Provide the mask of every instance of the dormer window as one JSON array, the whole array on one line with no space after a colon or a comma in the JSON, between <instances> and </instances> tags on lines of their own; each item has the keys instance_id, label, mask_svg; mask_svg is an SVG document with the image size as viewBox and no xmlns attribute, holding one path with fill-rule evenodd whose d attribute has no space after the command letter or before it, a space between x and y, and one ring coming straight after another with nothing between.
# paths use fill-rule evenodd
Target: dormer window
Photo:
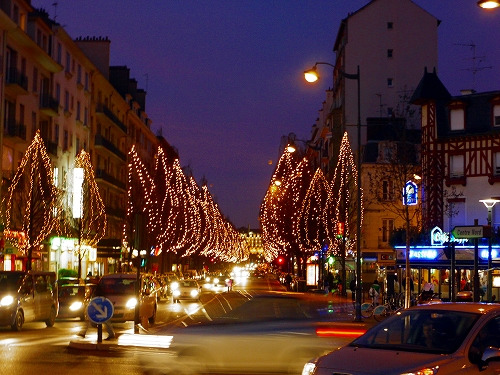
<instances>
[{"instance_id":1,"label":"dormer window","mask_svg":"<svg viewBox=\"0 0 500 375\"><path fill-rule=\"evenodd\" d=\"M463 108L454 108L450 110L450 130L455 131L460 130L464 130L465 126L465 113Z\"/></svg>"},{"instance_id":2,"label":"dormer window","mask_svg":"<svg viewBox=\"0 0 500 375\"><path fill-rule=\"evenodd\" d=\"M500 104L498 104L493 107L493 122L494 126L499 127L500 127Z\"/></svg>"}]
</instances>

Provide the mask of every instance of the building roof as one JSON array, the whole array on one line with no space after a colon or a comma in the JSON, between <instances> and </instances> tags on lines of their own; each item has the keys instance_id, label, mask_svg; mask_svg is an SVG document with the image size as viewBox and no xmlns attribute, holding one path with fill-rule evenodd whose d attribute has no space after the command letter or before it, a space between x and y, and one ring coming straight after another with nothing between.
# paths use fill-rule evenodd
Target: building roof
<instances>
[{"instance_id":1,"label":"building roof","mask_svg":"<svg viewBox=\"0 0 500 375\"><path fill-rule=\"evenodd\" d=\"M438 77L435 68L434 68L432 73L427 72L427 66L424 71L424 74L413 94L410 100L410 103L415 104L421 104L427 101L450 100L451 95L443 84Z\"/></svg>"}]
</instances>

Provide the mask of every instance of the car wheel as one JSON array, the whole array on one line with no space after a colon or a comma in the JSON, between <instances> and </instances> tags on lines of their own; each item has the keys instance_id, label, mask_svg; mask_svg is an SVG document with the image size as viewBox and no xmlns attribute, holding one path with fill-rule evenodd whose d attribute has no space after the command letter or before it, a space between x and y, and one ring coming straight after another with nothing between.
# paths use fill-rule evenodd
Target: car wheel
<instances>
[{"instance_id":1,"label":"car wheel","mask_svg":"<svg viewBox=\"0 0 500 375\"><path fill-rule=\"evenodd\" d=\"M57 313L55 308L53 307L52 306L49 317L45 322L47 327L51 327L54 325Z\"/></svg>"},{"instance_id":2,"label":"car wheel","mask_svg":"<svg viewBox=\"0 0 500 375\"><path fill-rule=\"evenodd\" d=\"M155 305L154 309L153 314L152 316L148 318L149 323L152 325L155 323L157 310L157 306Z\"/></svg>"},{"instance_id":3,"label":"car wheel","mask_svg":"<svg viewBox=\"0 0 500 375\"><path fill-rule=\"evenodd\" d=\"M11 325L11 329L14 331L21 331L24 321L24 317L22 312L21 311L17 311L13 324Z\"/></svg>"}]
</instances>

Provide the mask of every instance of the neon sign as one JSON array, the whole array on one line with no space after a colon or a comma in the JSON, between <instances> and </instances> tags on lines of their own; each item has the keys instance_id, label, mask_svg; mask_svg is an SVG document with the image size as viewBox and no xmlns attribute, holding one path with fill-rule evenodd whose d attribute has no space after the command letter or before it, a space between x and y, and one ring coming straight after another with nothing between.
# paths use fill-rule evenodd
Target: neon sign
<instances>
[{"instance_id":1,"label":"neon sign","mask_svg":"<svg viewBox=\"0 0 500 375\"><path fill-rule=\"evenodd\" d=\"M410 259L422 259L433 260L437 258L438 254L437 250L426 248L428 249L410 249Z\"/></svg>"},{"instance_id":2,"label":"neon sign","mask_svg":"<svg viewBox=\"0 0 500 375\"><path fill-rule=\"evenodd\" d=\"M403 205L416 205L418 200L418 189L417 185L413 182L412 181L408 181L403 189Z\"/></svg>"}]
</instances>

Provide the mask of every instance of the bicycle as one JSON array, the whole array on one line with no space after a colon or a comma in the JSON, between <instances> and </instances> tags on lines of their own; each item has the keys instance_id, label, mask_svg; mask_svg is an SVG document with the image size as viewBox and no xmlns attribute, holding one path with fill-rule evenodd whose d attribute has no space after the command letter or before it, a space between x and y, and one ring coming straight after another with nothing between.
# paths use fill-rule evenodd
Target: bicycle
<instances>
[{"instance_id":1,"label":"bicycle","mask_svg":"<svg viewBox=\"0 0 500 375\"><path fill-rule=\"evenodd\" d=\"M361 304L361 315L365 318L370 318L373 314L376 307L373 302L369 303L366 302L366 303Z\"/></svg>"},{"instance_id":2,"label":"bicycle","mask_svg":"<svg viewBox=\"0 0 500 375\"><path fill-rule=\"evenodd\" d=\"M394 300L388 300L385 304L377 306L373 309L373 315L375 319L375 320L379 322L392 315L400 311L405 307L401 306L397 305Z\"/></svg>"}]
</instances>

